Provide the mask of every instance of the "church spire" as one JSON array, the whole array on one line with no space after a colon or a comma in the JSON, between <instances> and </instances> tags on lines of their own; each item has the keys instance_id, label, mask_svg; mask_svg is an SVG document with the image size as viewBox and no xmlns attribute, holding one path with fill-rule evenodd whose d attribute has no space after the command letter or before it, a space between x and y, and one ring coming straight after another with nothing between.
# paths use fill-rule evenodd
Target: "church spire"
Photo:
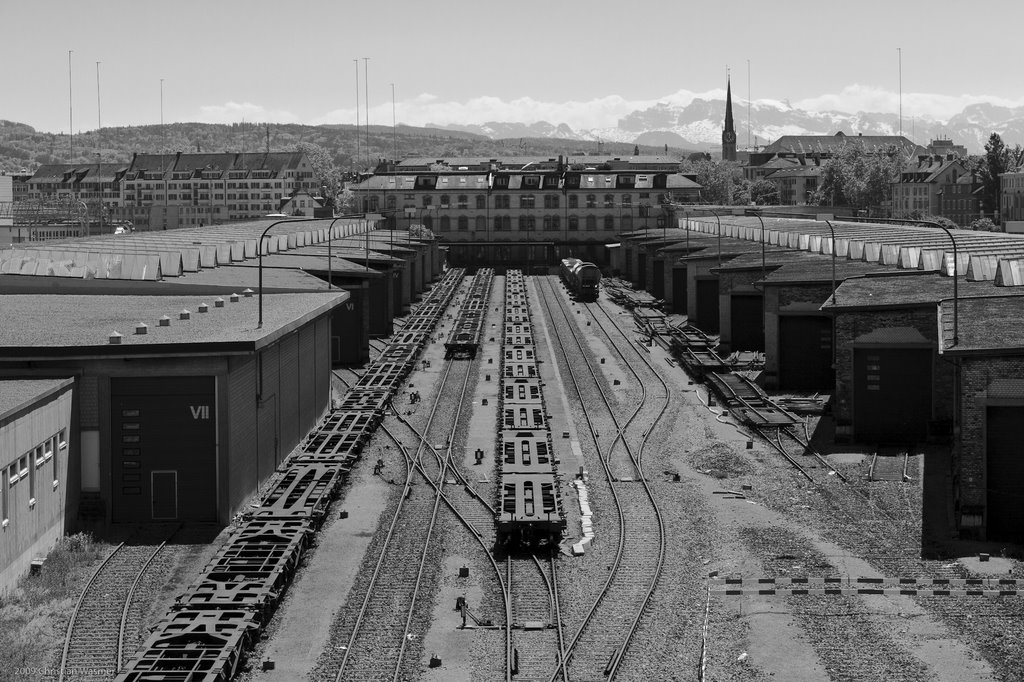
<instances>
[{"instance_id":1,"label":"church spire","mask_svg":"<svg viewBox=\"0 0 1024 682\"><path fill-rule=\"evenodd\" d=\"M722 135L722 159L728 161L736 161L736 136L732 109L731 90L731 77L727 82L727 93L725 117L724 129Z\"/></svg>"}]
</instances>

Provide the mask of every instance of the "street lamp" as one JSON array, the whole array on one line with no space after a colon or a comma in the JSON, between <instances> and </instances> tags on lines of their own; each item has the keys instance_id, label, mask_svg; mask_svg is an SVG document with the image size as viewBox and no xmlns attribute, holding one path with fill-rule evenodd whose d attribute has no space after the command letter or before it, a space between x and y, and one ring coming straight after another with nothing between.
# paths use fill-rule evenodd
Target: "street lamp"
<instances>
[{"instance_id":1,"label":"street lamp","mask_svg":"<svg viewBox=\"0 0 1024 682\"><path fill-rule=\"evenodd\" d=\"M917 222L941 229L946 233L953 245L953 271L952 275L953 283L953 346L958 346L958 254L957 243L950 230L937 222L925 220L921 220Z\"/></svg>"},{"instance_id":2,"label":"street lamp","mask_svg":"<svg viewBox=\"0 0 1024 682\"><path fill-rule=\"evenodd\" d=\"M302 219L283 220L279 220L270 224L263 232L260 237L258 244L258 322L257 329L262 328L263 320L263 293L262 289L263 279L263 257L262 248L263 240L271 229L277 225L285 223L309 222L321 219L315 218L300 218Z\"/></svg>"}]
</instances>

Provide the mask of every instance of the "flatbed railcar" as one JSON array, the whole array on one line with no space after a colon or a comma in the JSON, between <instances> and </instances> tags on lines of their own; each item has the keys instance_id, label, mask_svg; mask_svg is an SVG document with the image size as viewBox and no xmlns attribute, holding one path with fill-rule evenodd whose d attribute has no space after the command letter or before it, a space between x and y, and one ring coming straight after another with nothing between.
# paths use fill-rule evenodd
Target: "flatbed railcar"
<instances>
[{"instance_id":1,"label":"flatbed railcar","mask_svg":"<svg viewBox=\"0 0 1024 682\"><path fill-rule=\"evenodd\" d=\"M583 261L577 258L566 258L560 262L560 275L571 293L579 301L594 301L598 298L602 276L599 267L593 263Z\"/></svg>"},{"instance_id":2,"label":"flatbed railcar","mask_svg":"<svg viewBox=\"0 0 1024 682\"><path fill-rule=\"evenodd\" d=\"M533 551L557 546L566 528L565 514L562 509L559 474L554 456L545 405L524 278L520 271L510 270L506 276L505 301L500 369L497 458L500 471L498 510L495 518L497 542L511 550Z\"/></svg>"},{"instance_id":3,"label":"flatbed railcar","mask_svg":"<svg viewBox=\"0 0 1024 682\"><path fill-rule=\"evenodd\" d=\"M465 274L461 268L447 271L406 320L406 324L369 366L355 387L311 431L296 452L284 462L279 474L260 501L241 516L238 526L206 566L115 678L116 682L141 682L160 679L166 682L227 682L234 678L291 581L304 554L353 463L382 418L383 414L447 309Z\"/></svg>"}]
</instances>

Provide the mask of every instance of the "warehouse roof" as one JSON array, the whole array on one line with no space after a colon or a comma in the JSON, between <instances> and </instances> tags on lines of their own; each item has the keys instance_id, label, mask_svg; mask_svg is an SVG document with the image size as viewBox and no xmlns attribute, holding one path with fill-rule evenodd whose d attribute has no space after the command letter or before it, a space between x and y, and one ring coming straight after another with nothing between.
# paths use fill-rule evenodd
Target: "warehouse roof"
<instances>
[{"instance_id":1,"label":"warehouse roof","mask_svg":"<svg viewBox=\"0 0 1024 682\"><path fill-rule=\"evenodd\" d=\"M838 287L836 294L837 305L827 303L821 308L854 309L889 307L912 307L926 305L937 305L939 301L952 297L953 283L951 278L934 273L916 270L890 270L890 275L878 277L858 277L847 279ZM1005 295L1006 290L993 287L990 282L970 282L961 277L958 283L958 295L960 299L977 297Z\"/></svg>"},{"instance_id":2,"label":"warehouse roof","mask_svg":"<svg viewBox=\"0 0 1024 682\"><path fill-rule=\"evenodd\" d=\"M69 377L67 378L43 379L0 379L0 423L32 405L41 401L73 383L74 379Z\"/></svg>"},{"instance_id":3,"label":"warehouse roof","mask_svg":"<svg viewBox=\"0 0 1024 682\"><path fill-rule=\"evenodd\" d=\"M167 296L7 295L0 311L0 354L10 359L97 356L251 352L269 344L285 334L326 313L349 298L347 291L321 293L271 294L263 296L263 327L258 329L258 298L241 296L234 302L224 296L222 307L217 307L215 296ZM145 334L135 334L136 325L141 322L149 326ZM114 331L122 335L119 344L110 344L109 337ZM182 310L190 311L190 320L178 319ZM162 316L169 317L169 326L158 326ZM200 303L208 304L208 312L199 312Z\"/></svg>"},{"instance_id":4,"label":"warehouse roof","mask_svg":"<svg viewBox=\"0 0 1024 682\"><path fill-rule=\"evenodd\" d=\"M940 306L940 320L941 352L950 354L967 353L990 353L998 350L1000 354L1024 354L1024 326L1020 325L1021 314L1024 309L1024 292L1017 294L958 300L957 329L957 342L954 347L953 300L942 300Z\"/></svg>"}]
</instances>

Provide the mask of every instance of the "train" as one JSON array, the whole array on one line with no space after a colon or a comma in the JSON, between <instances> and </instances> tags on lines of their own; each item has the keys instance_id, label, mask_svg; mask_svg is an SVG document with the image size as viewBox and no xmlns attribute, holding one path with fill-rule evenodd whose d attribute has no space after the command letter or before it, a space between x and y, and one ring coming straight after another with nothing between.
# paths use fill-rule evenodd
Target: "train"
<instances>
[{"instance_id":1,"label":"train","mask_svg":"<svg viewBox=\"0 0 1024 682\"><path fill-rule=\"evenodd\" d=\"M182 594L115 678L115 682L142 682L155 679L170 682L228 682L239 672L251 647L255 645L284 594L337 493L364 446L378 426L393 396L401 389L464 278L464 269L450 269L417 306L403 327L338 404L333 407L281 467L281 472L258 503L243 513L240 522L194 582Z\"/></svg>"},{"instance_id":2,"label":"train","mask_svg":"<svg viewBox=\"0 0 1024 682\"><path fill-rule=\"evenodd\" d=\"M560 261L560 274L571 294L579 301L594 301L598 298L602 273L596 264L583 261L577 258L567 258Z\"/></svg>"},{"instance_id":3,"label":"train","mask_svg":"<svg viewBox=\"0 0 1024 682\"><path fill-rule=\"evenodd\" d=\"M520 270L509 270L506 275L504 318L503 322L496 452L499 475L498 495L495 524L497 544L509 551L534 551L558 547L566 528L566 517L562 507L561 482L553 447L536 352L536 340L533 333L525 281Z\"/></svg>"}]
</instances>

